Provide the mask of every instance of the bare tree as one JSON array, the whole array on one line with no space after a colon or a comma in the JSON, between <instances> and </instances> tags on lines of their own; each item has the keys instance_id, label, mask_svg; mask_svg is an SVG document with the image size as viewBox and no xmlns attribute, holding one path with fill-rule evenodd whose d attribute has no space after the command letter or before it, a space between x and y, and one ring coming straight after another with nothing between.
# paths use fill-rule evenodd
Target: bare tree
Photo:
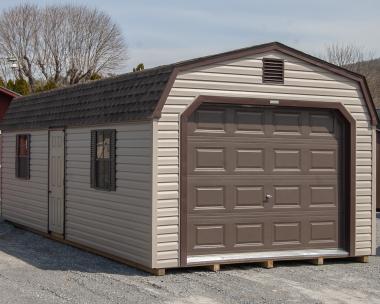
<instances>
[{"instance_id":1,"label":"bare tree","mask_svg":"<svg viewBox=\"0 0 380 304\"><path fill-rule=\"evenodd\" d=\"M368 77L370 72L370 61L374 59L374 52L370 51L367 51L363 48L352 44L334 43L326 46L325 55L321 56L327 61L339 66L350 70Z\"/></svg>"},{"instance_id":2,"label":"bare tree","mask_svg":"<svg viewBox=\"0 0 380 304\"><path fill-rule=\"evenodd\" d=\"M126 45L122 34L118 26L111 20L110 16L101 11L84 6L66 5L53 5L42 8L31 4L22 4L0 13L0 57L16 57L18 66L17 77L27 80L33 92L37 83L53 82L59 86L73 84L91 79L91 75L108 73L118 69L122 66L126 58ZM8 74L2 77L7 78Z\"/></svg>"},{"instance_id":3,"label":"bare tree","mask_svg":"<svg viewBox=\"0 0 380 304\"><path fill-rule=\"evenodd\" d=\"M36 6L26 4L10 10L3 12L0 18L0 46L2 57L11 56L16 58L18 63L18 77L26 77L31 87L34 87L34 79L33 75L35 72L35 68L33 65L35 58L35 53L36 43L35 38L38 31L39 22L38 21L38 10Z\"/></svg>"}]
</instances>

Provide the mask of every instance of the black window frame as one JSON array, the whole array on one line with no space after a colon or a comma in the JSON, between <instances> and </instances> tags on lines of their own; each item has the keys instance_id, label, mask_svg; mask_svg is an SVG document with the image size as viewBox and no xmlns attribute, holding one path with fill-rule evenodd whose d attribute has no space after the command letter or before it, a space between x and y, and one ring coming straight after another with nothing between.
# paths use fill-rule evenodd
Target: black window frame
<instances>
[{"instance_id":1,"label":"black window frame","mask_svg":"<svg viewBox=\"0 0 380 304\"><path fill-rule=\"evenodd\" d=\"M98 129L96 130L91 130L91 188L108 191L116 191L116 129ZM106 157L98 157L98 147L103 147L103 156L104 156L105 143L104 138L109 138L109 147L108 151L109 157L105 158ZM98 143L98 138L103 137L103 144Z\"/></svg>"},{"instance_id":2,"label":"black window frame","mask_svg":"<svg viewBox=\"0 0 380 304\"><path fill-rule=\"evenodd\" d=\"M30 150L31 144L30 146L31 136L30 134L17 134L16 137L15 169L15 176L20 179L29 180L30 178L30 154L31 156ZM26 151L25 155L20 155L21 149L20 145L20 141L24 136L26 139Z\"/></svg>"}]
</instances>

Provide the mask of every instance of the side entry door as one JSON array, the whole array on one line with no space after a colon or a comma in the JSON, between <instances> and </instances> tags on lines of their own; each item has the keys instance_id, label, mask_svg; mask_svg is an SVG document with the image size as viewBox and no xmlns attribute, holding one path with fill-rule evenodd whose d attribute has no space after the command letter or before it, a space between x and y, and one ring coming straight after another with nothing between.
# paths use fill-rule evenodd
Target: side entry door
<instances>
[{"instance_id":1,"label":"side entry door","mask_svg":"<svg viewBox=\"0 0 380 304\"><path fill-rule=\"evenodd\" d=\"M64 232L64 215L65 211L64 200L64 174L65 164L64 166L65 159L64 155L65 151L65 135L64 130L50 130L49 133L49 196L49 232L63 236Z\"/></svg>"}]
</instances>

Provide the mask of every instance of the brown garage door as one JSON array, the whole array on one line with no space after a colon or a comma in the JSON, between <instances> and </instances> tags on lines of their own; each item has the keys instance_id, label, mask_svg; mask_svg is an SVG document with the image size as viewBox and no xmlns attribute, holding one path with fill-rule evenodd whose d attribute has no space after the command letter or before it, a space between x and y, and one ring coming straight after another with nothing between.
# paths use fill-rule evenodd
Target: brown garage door
<instances>
[{"instance_id":1,"label":"brown garage door","mask_svg":"<svg viewBox=\"0 0 380 304\"><path fill-rule=\"evenodd\" d=\"M340 248L344 246L343 211L341 204L344 195L343 188L343 121L339 114L332 110L301 109L257 107L227 105L203 104L189 117L187 125L187 204L187 255L193 255L298 249Z\"/></svg>"}]
</instances>

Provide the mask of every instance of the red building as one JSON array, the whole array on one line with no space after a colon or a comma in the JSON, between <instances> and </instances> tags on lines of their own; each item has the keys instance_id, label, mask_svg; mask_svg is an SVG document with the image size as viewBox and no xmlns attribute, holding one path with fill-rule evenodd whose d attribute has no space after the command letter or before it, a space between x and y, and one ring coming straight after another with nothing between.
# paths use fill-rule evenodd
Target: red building
<instances>
[{"instance_id":1,"label":"red building","mask_svg":"<svg viewBox=\"0 0 380 304\"><path fill-rule=\"evenodd\" d=\"M8 108L11 101L16 97L20 96L18 93L14 92L3 87L0 87L0 119L1 121L5 113Z\"/></svg>"}]
</instances>

